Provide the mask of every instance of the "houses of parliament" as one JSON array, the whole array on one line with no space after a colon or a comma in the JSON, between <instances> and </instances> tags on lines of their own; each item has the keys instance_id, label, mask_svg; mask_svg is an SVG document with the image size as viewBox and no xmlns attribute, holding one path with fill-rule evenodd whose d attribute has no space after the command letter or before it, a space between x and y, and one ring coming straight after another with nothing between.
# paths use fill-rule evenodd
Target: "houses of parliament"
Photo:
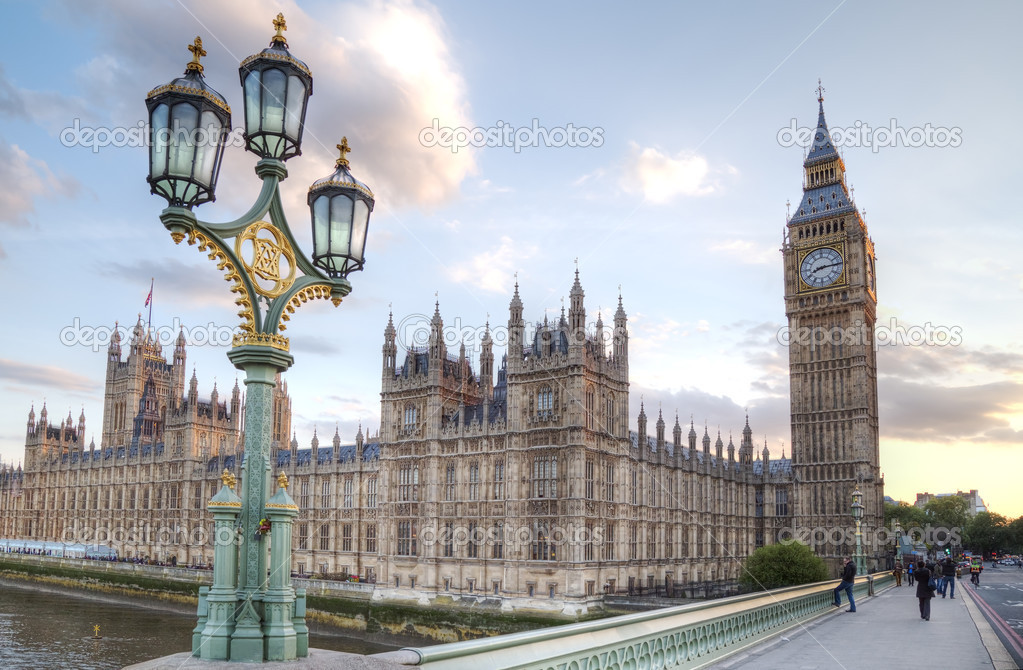
<instances>
[{"instance_id":1,"label":"houses of parliament","mask_svg":"<svg viewBox=\"0 0 1023 670\"><path fill-rule=\"evenodd\" d=\"M670 594L737 579L743 559L755 549L803 531L819 555L835 565L855 551L848 530L852 492L863 492L865 531L882 526L883 484L879 469L876 366L872 335L876 306L874 246L846 185L844 162L830 140L821 99L817 132L803 165L803 192L795 212L787 218L782 248L785 310L790 333L808 333L789 342L792 446L791 459L755 443L748 415L737 445L672 415L649 414L641 404L636 425L630 425L628 319L621 296L610 324L588 321L578 269L569 290L568 308L557 321L527 325L517 283L508 310L508 353L496 360L488 326L477 361L446 348L439 304L435 309L426 346L400 350L392 317L384 327L381 357L381 425L374 434L312 441L302 449L291 432L291 408L286 383L279 378L273 404L272 460L276 471L286 472L301 513L293 527L293 570L297 573L351 574L374 584L375 597L428 599L444 596L499 599L503 607L575 608L598 604L605 593L656 589ZM24 466L0 468L0 538L106 543L124 556L199 565L213 560L212 520L205 509L225 469L241 475L244 401L237 384L223 401L216 387L201 399L194 371L186 387L186 344L180 335L169 360L139 322L125 345L116 337L108 348L101 444L85 444L85 416L51 424L45 406L28 412ZM824 341L814 334L856 328L865 338ZM868 564L885 548L867 546Z\"/></svg>"}]
</instances>

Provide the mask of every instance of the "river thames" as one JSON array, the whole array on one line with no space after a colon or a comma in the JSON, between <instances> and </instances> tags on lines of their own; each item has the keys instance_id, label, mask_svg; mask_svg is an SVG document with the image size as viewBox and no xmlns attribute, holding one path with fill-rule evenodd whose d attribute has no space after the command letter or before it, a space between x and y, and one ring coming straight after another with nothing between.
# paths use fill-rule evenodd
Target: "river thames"
<instances>
[{"instance_id":1,"label":"river thames","mask_svg":"<svg viewBox=\"0 0 1023 670\"><path fill-rule=\"evenodd\" d=\"M94 670L119 668L145 660L190 650L191 632L197 622L194 614L151 608L113 599L95 598L68 592L44 590L35 585L0 579L0 668L69 668ZM310 632L310 647L367 654L390 650L396 647L344 636L319 634ZM99 625L102 639L93 639L93 625Z\"/></svg>"}]
</instances>

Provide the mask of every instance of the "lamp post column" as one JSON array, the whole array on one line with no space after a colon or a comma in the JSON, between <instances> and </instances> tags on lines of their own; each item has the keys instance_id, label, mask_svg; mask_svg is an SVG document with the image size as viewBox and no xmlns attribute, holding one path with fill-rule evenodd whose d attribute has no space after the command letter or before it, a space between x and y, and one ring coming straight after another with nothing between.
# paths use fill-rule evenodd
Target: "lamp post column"
<instances>
[{"instance_id":1,"label":"lamp post column","mask_svg":"<svg viewBox=\"0 0 1023 670\"><path fill-rule=\"evenodd\" d=\"M244 462L242 469L241 517L242 537L237 591L238 607L234 632L232 636L230 657L232 661L262 662L264 658L263 599L266 589L268 546L256 533L264 510L271 466L270 461L273 391L277 374L289 368L293 360L287 352L269 345L249 344L235 347L227 353L234 366L246 372L246 392Z\"/></svg>"},{"instance_id":2,"label":"lamp post column","mask_svg":"<svg viewBox=\"0 0 1023 670\"><path fill-rule=\"evenodd\" d=\"M266 517L271 523L271 549L269 585L264 595L264 626L266 641L266 661L294 660L297 655L296 631L291 619L296 595L290 580L292 524L299 511L297 506L287 493L288 480L283 470L277 478L278 491L265 504Z\"/></svg>"},{"instance_id":3,"label":"lamp post column","mask_svg":"<svg viewBox=\"0 0 1023 670\"><path fill-rule=\"evenodd\" d=\"M236 538L236 524L243 502L232 490L236 483L235 478L226 468L222 476L223 487L206 505L214 518L214 565L213 584L206 597L207 617L198 641L198 649L193 644L193 655L206 660L226 660L230 658L231 637L234 630L236 606L236 581L238 556Z\"/></svg>"},{"instance_id":4,"label":"lamp post column","mask_svg":"<svg viewBox=\"0 0 1023 670\"><path fill-rule=\"evenodd\" d=\"M861 526L864 509L862 502L863 495L858 488L853 492L852 515L855 521L855 536L856 546L855 561L858 575L866 574L865 558L862 549L862 533Z\"/></svg>"}]
</instances>

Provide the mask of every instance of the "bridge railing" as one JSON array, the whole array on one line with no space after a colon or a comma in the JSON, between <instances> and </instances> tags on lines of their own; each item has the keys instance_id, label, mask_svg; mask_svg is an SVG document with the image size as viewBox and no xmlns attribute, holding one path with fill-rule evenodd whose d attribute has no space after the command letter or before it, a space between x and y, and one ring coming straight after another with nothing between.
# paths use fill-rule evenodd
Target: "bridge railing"
<instances>
[{"instance_id":1,"label":"bridge railing","mask_svg":"<svg viewBox=\"0 0 1023 670\"><path fill-rule=\"evenodd\" d=\"M407 648L377 656L395 663L439 670L602 670L614 668L647 668L651 670L696 668L738 652L833 610L833 589L840 583L836 580L731 597L704 603L698 603L515 634L419 648ZM895 585L890 571L856 578L854 598L865 598Z\"/></svg>"}]
</instances>

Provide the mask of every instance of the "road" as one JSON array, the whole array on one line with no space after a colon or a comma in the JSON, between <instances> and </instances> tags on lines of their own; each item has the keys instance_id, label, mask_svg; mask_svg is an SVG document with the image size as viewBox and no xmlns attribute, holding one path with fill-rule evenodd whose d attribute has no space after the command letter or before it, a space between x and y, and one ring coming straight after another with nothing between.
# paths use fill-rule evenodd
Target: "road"
<instances>
[{"instance_id":1,"label":"road","mask_svg":"<svg viewBox=\"0 0 1023 670\"><path fill-rule=\"evenodd\" d=\"M991 569L989 562L980 577L980 586L975 588L969 582L969 575L965 573L957 585L957 594L960 589L970 589L979 607L1018 666L1023 668L1023 571L1015 567L999 566Z\"/></svg>"}]
</instances>

